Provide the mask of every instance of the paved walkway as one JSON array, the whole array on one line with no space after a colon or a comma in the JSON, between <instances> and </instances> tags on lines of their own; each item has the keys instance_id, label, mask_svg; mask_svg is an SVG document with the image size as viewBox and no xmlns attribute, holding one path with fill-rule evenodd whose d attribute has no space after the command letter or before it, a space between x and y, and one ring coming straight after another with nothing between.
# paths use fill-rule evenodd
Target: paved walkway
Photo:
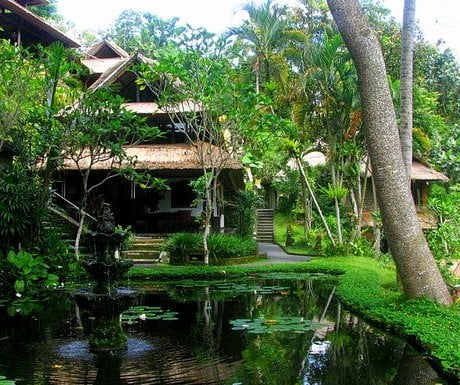
<instances>
[{"instance_id":1,"label":"paved walkway","mask_svg":"<svg viewBox=\"0 0 460 385\"><path fill-rule=\"evenodd\" d=\"M247 265L274 263L302 262L305 262L311 260L312 256L302 255L287 254L280 246L274 243L265 243L259 242L258 245L259 252L266 254L269 260L268 262L264 262L250 263ZM134 267L154 267L161 266L161 264L145 263L136 263Z\"/></svg>"},{"instance_id":2,"label":"paved walkway","mask_svg":"<svg viewBox=\"0 0 460 385\"><path fill-rule=\"evenodd\" d=\"M312 257L304 255L295 255L286 253L279 245L272 243L258 243L259 251L261 253L265 253L271 262L275 263L286 262L302 262L309 261Z\"/></svg>"}]
</instances>

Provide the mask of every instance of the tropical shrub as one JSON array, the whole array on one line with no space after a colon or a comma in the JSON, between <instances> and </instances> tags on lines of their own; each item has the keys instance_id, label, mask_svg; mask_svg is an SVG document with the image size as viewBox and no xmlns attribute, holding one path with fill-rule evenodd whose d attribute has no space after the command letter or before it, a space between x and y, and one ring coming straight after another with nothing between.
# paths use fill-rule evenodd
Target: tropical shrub
<instances>
[{"instance_id":1,"label":"tropical shrub","mask_svg":"<svg viewBox=\"0 0 460 385\"><path fill-rule=\"evenodd\" d=\"M432 186L428 203L429 209L437 215L438 225L437 229L427 230L427 239L434 256L437 260L444 277L449 283L454 283L455 281L450 268L456 261L460 259L460 213L458 209L460 202L460 184L445 187L437 185Z\"/></svg>"},{"instance_id":2,"label":"tropical shrub","mask_svg":"<svg viewBox=\"0 0 460 385\"><path fill-rule=\"evenodd\" d=\"M34 236L37 232L36 227L42 212L37 197L42 191L37 181L30 171L14 166L7 169L0 169L0 251L6 254L11 249L18 249L20 244L22 247L26 246L32 241Z\"/></svg>"},{"instance_id":3,"label":"tropical shrub","mask_svg":"<svg viewBox=\"0 0 460 385\"><path fill-rule=\"evenodd\" d=\"M44 262L44 258L40 256L36 256L21 249L19 252L9 251L7 256L7 260L10 268L8 277L6 277L11 283L11 291L15 293L16 299L11 302L8 307L8 314L13 315L17 313L28 314L39 311L42 309L39 299L43 293L50 289L54 289L58 285L59 279L57 275L50 273L48 265Z\"/></svg>"},{"instance_id":4,"label":"tropical shrub","mask_svg":"<svg viewBox=\"0 0 460 385\"><path fill-rule=\"evenodd\" d=\"M438 228L433 230L428 230L428 238L432 251L437 259L460 259L460 213L458 209L460 202L460 184L448 187L438 186L433 186L430 193L429 203L429 209L436 213L438 221Z\"/></svg>"},{"instance_id":5,"label":"tropical shrub","mask_svg":"<svg viewBox=\"0 0 460 385\"><path fill-rule=\"evenodd\" d=\"M211 234L208 238L208 245L210 253L211 263L220 259L240 258L244 257L257 255L257 244L255 240L251 238L242 238L234 235L216 234ZM164 250L170 253L171 263L177 263L186 262L192 258L203 255L203 240L201 234L197 233L179 233L171 235L163 246Z\"/></svg>"},{"instance_id":6,"label":"tropical shrub","mask_svg":"<svg viewBox=\"0 0 460 385\"><path fill-rule=\"evenodd\" d=\"M83 272L82 266L73 257L73 252L68 242L64 239L60 230L52 228L42 231L38 248L37 253L43 256L43 261L48 267L49 273L57 275L62 283L71 279L76 279L80 278Z\"/></svg>"},{"instance_id":7,"label":"tropical shrub","mask_svg":"<svg viewBox=\"0 0 460 385\"><path fill-rule=\"evenodd\" d=\"M237 192L228 223L236 229L236 234L242 237L251 237L253 234L256 217L256 209L261 202L261 199L255 191L246 191L242 190Z\"/></svg>"},{"instance_id":8,"label":"tropical shrub","mask_svg":"<svg viewBox=\"0 0 460 385\"><path fill-rule=\"evenodd\" d=\"M210 255L211 259L230 258L240 258L257 254L257 242L253 238L245 237L246 238L230 235L216 234L212 234L208 240L210 251Z\"/></svg>"}]
</instances>

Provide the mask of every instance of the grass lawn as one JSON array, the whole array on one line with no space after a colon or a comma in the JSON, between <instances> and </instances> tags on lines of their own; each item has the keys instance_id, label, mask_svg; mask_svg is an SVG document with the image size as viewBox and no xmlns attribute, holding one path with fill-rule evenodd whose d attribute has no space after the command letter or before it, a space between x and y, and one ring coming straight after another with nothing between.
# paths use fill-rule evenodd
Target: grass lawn
<instances>
[{"instance_id":1,"label":"grass lawn","mask_svg":"<svg viewBox=\"0 0 460 385\"><path fill-rule=\"evenodd\" d=\"M435 361L450 375L460 378L460 305L457 304L450 308L440 306L428 300L406 300L397 286L394 268L390 265L384 265L377 260L361 257L320 257L305 263L298 263L243 266L163 266L152 268L131 268L130 279L142 281L175 280L187 278L206 279L223 278L261 272L325 272L339 275L337 293L341 300L347 307L369 320L420 345L424 351L434 357Z\"/></svg>"},{"instance_id":2,"label":"grass lawn","mask_svg":"<svg viewBox=\"0 0 460 385\"><path fill-rule=\"evenodd\" d=\"M274 219L274 234L275 242L284 248L287 253L305 255L320 255L322 251L315 248L315 244L319 241L316 239L305 239L303 224L298 221L289 221L288 216L277 212ZM289 224L291 228L291 234L294 240L294 244L290 246L286 246L286 231Z\"/></svg>"}]
</instances>

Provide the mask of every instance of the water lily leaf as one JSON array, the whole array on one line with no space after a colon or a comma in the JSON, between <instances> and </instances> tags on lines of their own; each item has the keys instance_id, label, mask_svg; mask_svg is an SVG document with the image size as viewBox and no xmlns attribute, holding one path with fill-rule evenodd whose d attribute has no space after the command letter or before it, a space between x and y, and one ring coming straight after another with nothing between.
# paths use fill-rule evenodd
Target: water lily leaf
<instances>
[{"instance_id":1,"label":"water lily leaf","mask_svg":"<svg viewBox=\"0 0 460 385\"><path fill-rule=\"evenodd\" d=\"M122 313L122 323L132 324L136 322L144 321L149 320L161 320L170 321L177 320L178 313L173 311L167 310L166 311L157 306L135 306L130 308L126 311Z\"/></svg>"},{"instance_id":2,"label":"water lily leaf","mask_svg":"<svg viewBox=\"0 0 460 385\"><path fill-rule=\"evenodd\" d=\"M305 320L301 317L285 316L287 317L271 318L273 319L257 318L252 320L248 319L243 319L231 320L232 330L239 331L246 331L253 334L260 334L276 332L303 333L321 328L327 325L316 322L313 322L309 320Z\"/></svg>"}]
</instances>

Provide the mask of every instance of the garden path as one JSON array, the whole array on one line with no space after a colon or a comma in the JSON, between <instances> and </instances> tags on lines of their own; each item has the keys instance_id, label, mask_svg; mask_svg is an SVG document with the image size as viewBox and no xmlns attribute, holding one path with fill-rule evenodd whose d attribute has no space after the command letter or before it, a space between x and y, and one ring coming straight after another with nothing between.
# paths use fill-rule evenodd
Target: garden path
<instances>
[{"instance_id":1,"label":"garden path","mask_svg":"<svg viewBox=\"0 0 460 385\"><path fill-rule=\"evenodd\" d=\"M272 243L268 243L258 242L259 253L265 253L270 260L270 262L276 263L291 262L303 262L311 260L312 256L302 255L295 255L286 253L279 245Z\"/></svg>"}]
</instances>

